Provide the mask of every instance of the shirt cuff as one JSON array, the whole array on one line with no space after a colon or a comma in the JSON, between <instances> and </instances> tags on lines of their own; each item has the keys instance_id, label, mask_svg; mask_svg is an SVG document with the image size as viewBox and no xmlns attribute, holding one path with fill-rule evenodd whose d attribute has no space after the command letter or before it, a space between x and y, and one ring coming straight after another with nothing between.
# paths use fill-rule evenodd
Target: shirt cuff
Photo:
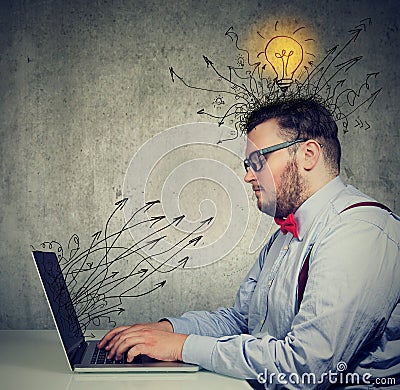
<instances>
[{"instance_id":1,"label":"shirt cuff","mask_svg":"<svg viewBox=\"0 0 400 390\"><path fill-rule=\"evenodd\" d=\"M175 333L173 324L172 324L170 320L166 318L163 318L158 321L159 322L169 322L172 327L172 332Z\"/></svg>"},{"instance_id":2,"label":"shirt cuff","mask_svg":"<svg viewBox=\"0 0 400 390\"><path fill-rule=\"evenodd\" d=\"M182 351L182 358L184 362L189 363L196 364L210 371L213 371L212 358L212 354L215 348L218 339L213 337L190 334L185 341Z\"/></svg>"},{"instance_id":3,"label":"shirt cuff","mask_svg":"<svg viewBox=\"0 0 400 390\"><path fill-rule=\"evenodd\" d=\"M190 328L190 321L186 320L187 319L175 318L166 317L159 320L161 321L165 320L170 322L173 328L173 332L175 333L188 334L193 333L193 329Z\"/></svg>"}]
</instances>

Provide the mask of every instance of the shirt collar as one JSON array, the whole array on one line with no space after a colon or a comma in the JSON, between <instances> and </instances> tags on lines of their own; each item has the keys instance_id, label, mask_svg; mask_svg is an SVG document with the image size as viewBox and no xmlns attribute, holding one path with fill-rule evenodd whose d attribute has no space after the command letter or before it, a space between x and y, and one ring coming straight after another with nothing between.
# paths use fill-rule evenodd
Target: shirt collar
<instances>
[{"instance_id":1,"label":"shirt collar","mask_svg":"<svg viewBox=\"0 0 400 390\"><path fill-rule=\"evenodd\" d=\"M345 188L345 184L344 184L339 176L337 176L315 193L302 204L297 210L294 215L297 223L298 223L298 239L301 241L306 233L309 229L311 225L314 220L321 212L324 207L333 198L341 191Z\"/></svg>"}]
</instances>

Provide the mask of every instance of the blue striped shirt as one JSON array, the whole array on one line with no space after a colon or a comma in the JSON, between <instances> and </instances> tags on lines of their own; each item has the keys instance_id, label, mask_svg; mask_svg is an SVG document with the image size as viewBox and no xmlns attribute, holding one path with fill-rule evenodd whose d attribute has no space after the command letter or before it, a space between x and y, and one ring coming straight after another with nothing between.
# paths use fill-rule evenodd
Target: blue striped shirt
<instances>
[{"instance_id":1,"label":"blue striped shirt","mask_svg":"<svg viewBox=\"0 0 400 390\"><path fill-rule=\"evenodd\" d=\"M189 334L183 348L183 360L216 372L240 378L264 378L267 388L279 387L278 374L287 388L325 388L332 384L327 373L354 373L371 381L377 378L398 376L400 372L400 260L399 252L400 230L399 217L377 207L358 207L341 213L348 205L372 200L353 187L344 185L340 177L336 177L302 204L295 214L299 229L299 237L295 239L291 233L284 235L278 230L262 250L240 287L233 306L212 311L197 311L187 312L179 318L167 318L177 333ZM297 282L302 265L310 249L309 274L300 309L297 300ZM313 376L318 383L305 383L304 376ZM294 379L303 377L303 383L292 383L287 379Z\"/></svg>"}]
</instances>

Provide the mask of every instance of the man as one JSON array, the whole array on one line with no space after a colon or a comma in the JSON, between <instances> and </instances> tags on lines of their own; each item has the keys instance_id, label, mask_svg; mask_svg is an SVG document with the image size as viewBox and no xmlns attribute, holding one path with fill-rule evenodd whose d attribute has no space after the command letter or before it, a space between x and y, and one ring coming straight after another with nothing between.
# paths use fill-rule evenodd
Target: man
<instances>
[{"instance_id":1,"label":"man","mask_svg":"<svg viewBox=\"0 0 400 390\"><path fill-rule=\"evenodd\" d=\"M249 116L245 181L253 186L259 210L275 217L282 226L271 238L241 285L233 307L212 312L189 312L178 318L168 318L158 322L116 328L108 333L98 345L109 350L109 356L119 358L126 350L130 359L141 352L162 360L183 360L223 374L255 380L268 387L301 388L325 388L334 384L387 383L400 374L400 259L399 252L400 230L399 218L353 187L344 185L339 177L341 149L337 135L338 129L330 113L317 102L303 99L279 103L256 110Z\"/></svg>"}]
</instances>

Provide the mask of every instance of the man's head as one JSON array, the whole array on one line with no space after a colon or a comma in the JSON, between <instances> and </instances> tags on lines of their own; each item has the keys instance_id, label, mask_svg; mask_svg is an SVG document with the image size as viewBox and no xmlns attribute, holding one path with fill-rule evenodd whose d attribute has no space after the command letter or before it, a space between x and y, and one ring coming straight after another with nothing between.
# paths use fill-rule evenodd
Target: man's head
<instances>
[{"instance_id":1,"label":"man's head","mask_svg":"<svg viewBox=\"0 0 400 390\"><path fill-rule=\"evenodd\" d=\"M341 152L337 126L331 114L320 104L312 100L300 99L275 104L260 108L252 112L247 121L247 133L248 137L246 157L248 171L245 177L245 181L251 184L255 192L260 210L272 216L285 217L291 212L295 212L302 203L315 192L333 178L339 174ZM280 144L277 151L269 152L268 148ZM291 144L283 142L301 140ZM265 148L267 150L256 151Z\"/></svg>"}]
</instances>

